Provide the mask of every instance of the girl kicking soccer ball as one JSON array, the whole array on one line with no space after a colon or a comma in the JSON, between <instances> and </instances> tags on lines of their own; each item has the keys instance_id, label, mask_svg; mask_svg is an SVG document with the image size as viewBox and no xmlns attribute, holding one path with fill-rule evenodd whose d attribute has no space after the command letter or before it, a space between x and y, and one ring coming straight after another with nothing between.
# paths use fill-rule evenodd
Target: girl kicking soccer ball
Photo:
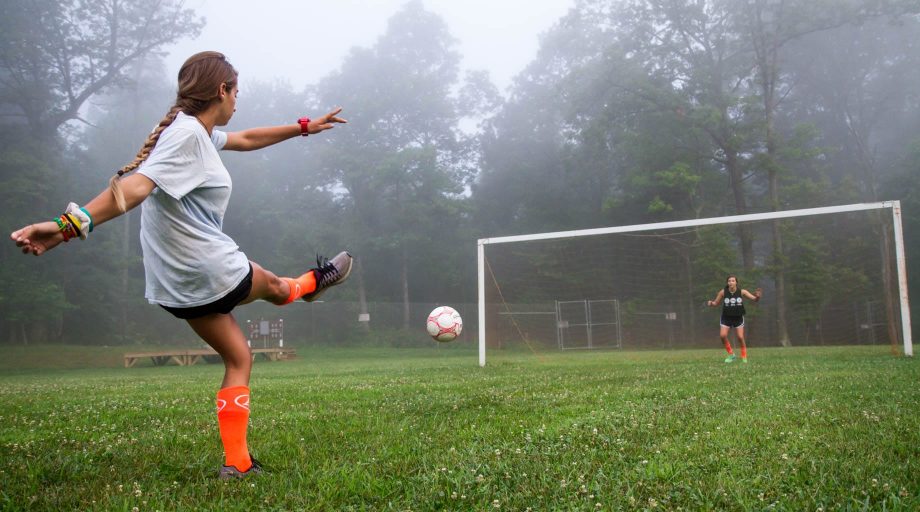
<instances>
[{"instance_id":1,"label":"girl kicking soccer ball","mask_svg":"<svg viewBox=\"0 0 920 512\"><path fill-rule=\"evenodd\" d=\"M727 277L727 283L724 289L719 291L714 300L707 301L707 306L712 307L722 306L722 312L720 322L720 337L728 353L725 363L732 363L736 358L728 338L729 332L733 327L740 345L742 362L747 364L747 353L744 334L744 319L745 311L743 299L747 299L757 302L761 299L763 289L757 288L753 294L743 289L739 289L736 276L732 274Z\"/></svg>"},{"instance_id":2,"label":"girl kicking soccer ball","mask_svg":"<svg viewBox=\"0 0 920 512\"><path fill-rule=\"evenodd\" d=\"M109 187L81 208L73 202L53 221L32 224L12 233L11 238L23 251L37 256L75 238L86 239L93 229L142 203L140 235L146 279L146 298L180 319L185 319L194 331L221 356L226 369L217 397L217 419L226 459L218 474L221 479L241 478L261 472L260 464L249 454L246 437L250 408L249 380L253 359L245 338L231 312L237 305L263 299L281 306L302 298L311 302L330 287L342 283L350 273L353 258L344 250L330 260L318 257L317 266L296 278L278 277L250 260L221 229L232 186L230 177L218 154L219 150L249 151L263 148L291 138L317 134L347 121L339 117L340 108L313 120L304 116L291 124L225 133L214 128L228 124L236 109L238 73L220 52L204 52L191 56L179 70L176 102L145 142L137 157L113 176Z\"/></svg>"}]
</instances>

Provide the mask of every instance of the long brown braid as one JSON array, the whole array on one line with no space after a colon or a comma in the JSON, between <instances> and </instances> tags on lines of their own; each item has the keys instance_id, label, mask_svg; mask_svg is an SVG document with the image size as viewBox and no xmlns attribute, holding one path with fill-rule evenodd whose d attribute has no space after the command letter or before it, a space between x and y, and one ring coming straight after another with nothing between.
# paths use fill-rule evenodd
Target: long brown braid
<instances>
[{"instance_id":1,"label":"long brown braid","mask_svg":"<svg viewBox=\"0 0 920 512\"><path fill-rule=\"evenodd\" d=\"M146 161L162 133L175 119L180 111L188 115L195 116L203 112L218 99L221 85L225 85L227 92L236 86L238 73L220 52L205 51L194 55L187 59L179 71L177 96L174 104L166 115L149 135L133 161L123 167L110 180L109 185L120 211L127 211L126 201L119 182L122 176L137 169Z\"/></svg>"}]
</instances>

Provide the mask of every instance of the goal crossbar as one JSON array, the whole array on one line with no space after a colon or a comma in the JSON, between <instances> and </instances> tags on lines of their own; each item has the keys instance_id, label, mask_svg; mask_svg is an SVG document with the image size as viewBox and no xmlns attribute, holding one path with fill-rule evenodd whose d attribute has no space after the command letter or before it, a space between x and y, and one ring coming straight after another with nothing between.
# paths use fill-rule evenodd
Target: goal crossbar
<instances>
[{"instance_id":1,"label":"goal crossbar","mask_svg":"<svg viewBox=\"0 0 920 512\"><path fill-rule=\"evenodd\" d=\"M870 210L880 210L888 208L892 209L896 264L898 283L898 295L900 299L904 355L912 356L911 328L906 271L906 259L904 250L900 200L864 203L729 216L609 227L486 238L477 240L478 283L479 365L485 366L486 333L485 318L485 245L558 239L609 234L680 228L789 218Z\"/></svg>"}]
</instances>

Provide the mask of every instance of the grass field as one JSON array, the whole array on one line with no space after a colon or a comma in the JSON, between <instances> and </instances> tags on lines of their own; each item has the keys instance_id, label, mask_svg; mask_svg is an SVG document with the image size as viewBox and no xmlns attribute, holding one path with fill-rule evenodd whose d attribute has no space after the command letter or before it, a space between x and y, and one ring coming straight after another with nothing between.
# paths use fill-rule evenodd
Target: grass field
<instances>
[{"instance_id":1,"label":"grass field","mask_svg":"<svg viewBox=\"0 0 920 512\"><path fill-rule=\"evenodd\" d=\"M250 448L268 469L264 476L240 482L218 482L215 473L223 458L212 404L223 369L218 365L53 370L47 361L14 372L7 356L0 377L0 509L11 510L709 510L920 510L920 360L891 356L886 347L806 349L754 349L749 364L723 364L721 351L494 354L486 368L477 367L475 352L463 350L299 350L298 360L255 364L253 379Z\"/></svg>"}]
</instances>

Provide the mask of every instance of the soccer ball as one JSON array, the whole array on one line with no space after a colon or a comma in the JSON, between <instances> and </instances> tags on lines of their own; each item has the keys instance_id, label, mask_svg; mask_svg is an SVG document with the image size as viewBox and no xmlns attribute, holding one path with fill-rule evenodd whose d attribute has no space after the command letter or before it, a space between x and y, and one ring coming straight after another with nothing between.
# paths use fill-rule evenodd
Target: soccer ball
<instances>
[{"instance_id":1,"label":"soccer ball","mask_svg":"<svg viewBox=\"0 0 920 512\"><path fill-rule=\"evenodd\" d=\"M427 321L427 333L438 342L448 342L457 338L460 334L462 330L462 319L458 312L449 306L441 306L434 309L429 315Z\"/></svg>"}]
</instances>

